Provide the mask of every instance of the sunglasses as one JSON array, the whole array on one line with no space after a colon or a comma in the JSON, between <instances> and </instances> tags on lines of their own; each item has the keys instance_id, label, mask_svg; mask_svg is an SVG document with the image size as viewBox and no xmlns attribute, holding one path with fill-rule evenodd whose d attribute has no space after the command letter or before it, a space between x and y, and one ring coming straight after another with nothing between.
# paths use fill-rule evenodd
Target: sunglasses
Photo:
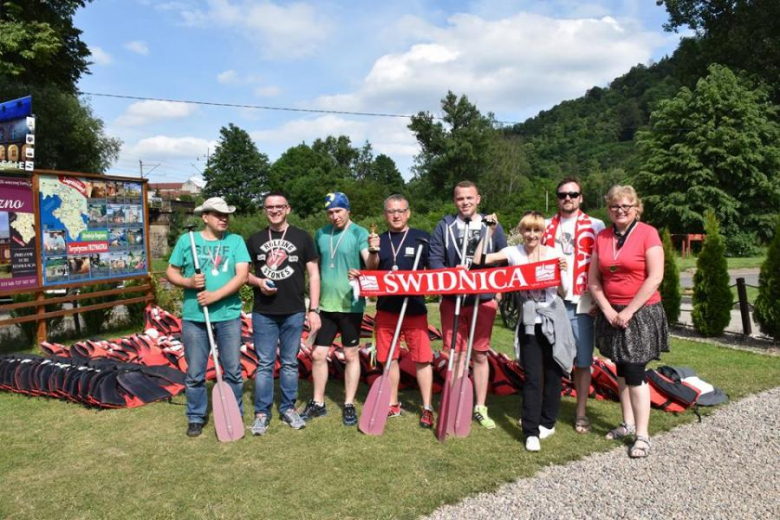
<instances>
[{"instance_id":1,"label":"sunglasses","mask_svg":"<svg viewBox=\"0 0 780 520\"><path fill-rule=\"evenodd\" d=\"M578 198L581 194L580 192L573 191L571 192L557 192L556 195L559 200L565 200L567 196L572 199L574 199Z\"/></svg>"}]
</instances>

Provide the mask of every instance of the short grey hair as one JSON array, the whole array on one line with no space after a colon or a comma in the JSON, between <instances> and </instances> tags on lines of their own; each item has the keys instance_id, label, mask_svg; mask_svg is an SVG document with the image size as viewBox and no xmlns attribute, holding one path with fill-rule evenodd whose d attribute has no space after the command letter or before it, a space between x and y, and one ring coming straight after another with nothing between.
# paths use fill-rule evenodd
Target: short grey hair
<instances>
[{"instance_id":1,"label":"short grey hair","mask_svg":"<svg viewBox=\"0 0 780 520\"><path fill-rule=\"evenodd\" d=\"M387 211L388 204L394 201L401 202L405 202L408 210L409 204L407 199L403 195L399 194L392 194L385 199L383 205L383 209Z\"/></svg>"}]
</instances>

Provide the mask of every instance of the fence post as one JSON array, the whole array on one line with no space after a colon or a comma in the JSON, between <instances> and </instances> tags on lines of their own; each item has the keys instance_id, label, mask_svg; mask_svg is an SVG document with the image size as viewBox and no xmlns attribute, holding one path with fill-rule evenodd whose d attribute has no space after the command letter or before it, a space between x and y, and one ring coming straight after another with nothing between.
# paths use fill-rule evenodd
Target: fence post
<instances>
[{"instance_id":1,"label":"fence post","mask_svg":"<svg viewBox=\"0 0 780 520\"><path fill-rule=\"evenodd\" d=\"M47 340L47 325L45 319L38 319L35 321L36 327L36 337L38 344ZM36 296L35 298L38 305L36 307L36 315L41 315L46 312L45 303L45 296L44 291L40 290L36 292Z\"/></svg>"},{"instance_id":2,"label":"fence post","mask_svg":"<svg viewBox=\"0 0 780 520\"><path fill-rule=\"evenodd\" d=\"M752 329L749 306L747 295L745 279L740 277L736 279L737 288L741 318L742 320L743 334L749 337L752 333Z\"/></svg>"}]
</instances>

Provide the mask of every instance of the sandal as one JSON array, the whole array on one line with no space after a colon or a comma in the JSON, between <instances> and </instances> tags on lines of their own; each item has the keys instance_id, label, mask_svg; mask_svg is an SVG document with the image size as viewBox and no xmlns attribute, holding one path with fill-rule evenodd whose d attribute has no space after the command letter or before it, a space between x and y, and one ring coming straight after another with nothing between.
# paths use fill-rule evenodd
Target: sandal
<instances>
[{"instance_id":1,"label":"sandal","mask_svg":"<svg viewBox=\"0 0 780 520\"><path fill-rule=\"evenodd\" d=\"M585 434L591 432L591 424L587 416L580 416L575 418L574 428L577 433L581 434Z\"/></svg>"},{"instance_id":2,"label":"sandal","mask_svg":"<svg viewBox=\"0 0 780 520\"><path fill-rule=\"evenodd\" d=\"M628 436L636 434L635 425L629 425L624 422L620 424L617 428L609 431L606 435L606 440L620 440Z\"/></svg>"},{"instance_id":3,"label":"sandal","mask_svg":"<svg viewBox=\"0 0 780 520\"><path fill-rule=\"evenodd\" d=\"M649 437L641 436L637 436L635 441L629 450L629 458L646 458L650 454L651 448L651 442Z\"/></svg>"}]
</instances>

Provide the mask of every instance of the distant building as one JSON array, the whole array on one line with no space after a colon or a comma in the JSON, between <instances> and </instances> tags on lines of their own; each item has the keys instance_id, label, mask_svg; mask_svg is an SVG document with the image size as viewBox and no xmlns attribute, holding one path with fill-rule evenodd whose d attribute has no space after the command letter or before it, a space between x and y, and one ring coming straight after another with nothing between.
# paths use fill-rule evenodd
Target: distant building
<instances>
[{"instance_id":1,"label":"distant building","mask_svg":"<svg viewBox=\"0 0 780 520\"><path fill-rule=\"evenodd\" d=\"M167 200L176 199L185 194L193 196L201 195L202 189L202 182L200 179L190 178L186 182L180 183L150 183L148 191L151 197L159 193L159 197Z\"/></svg>"}]
</instances>

